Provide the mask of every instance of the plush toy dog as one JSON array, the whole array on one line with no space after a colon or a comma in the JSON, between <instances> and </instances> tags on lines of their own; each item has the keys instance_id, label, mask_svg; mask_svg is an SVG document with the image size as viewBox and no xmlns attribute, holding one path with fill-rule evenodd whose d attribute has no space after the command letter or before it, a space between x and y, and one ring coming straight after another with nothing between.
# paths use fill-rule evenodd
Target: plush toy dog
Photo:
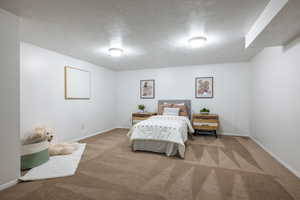
<instances>
[{"instance_id":1,"label":"plush toy dog","mask_svg":"<svg viewBox=\"0 0 300 200\"><path fill-rule=\"evenodd\" d=\"M39 128L35 128L32 134L26 137L23 141L23 145L33 144L42 142L47 140L48 142L52 141L53 137L53 131L49 129L42 127L37 127Z\"/></svg>"},{"instance_id":2,"label":"plush toy dog","mask_svg":"<svg viewBox=\"0 0 300 200\"><path fill-rule=\"evenodd\" d=\"M33 134L30 135L26 137L23 141L23 145L33 144L38 143L45 141L47 141L50 143L49 146L49 152L50 156L61 155L67 155L72 153L78 149L78 143L67 143L55 144L51 144L52 139L53 141L53 136L54 130L52 130L48 128L43 127L39 127L34 129Z\"/></svg>"},{"instance_id":3,"label":"plush toy dog","mask_svg":"<svg viewBox=\"0 0 300 200\"><path fill-rule=\"evenodd\" d=\"M78 143L63 143L59 144L50 144L49 147L49 152L50 156L62 155L66 155L71 154L78 149Z\"/></svg>"}]
</instances>

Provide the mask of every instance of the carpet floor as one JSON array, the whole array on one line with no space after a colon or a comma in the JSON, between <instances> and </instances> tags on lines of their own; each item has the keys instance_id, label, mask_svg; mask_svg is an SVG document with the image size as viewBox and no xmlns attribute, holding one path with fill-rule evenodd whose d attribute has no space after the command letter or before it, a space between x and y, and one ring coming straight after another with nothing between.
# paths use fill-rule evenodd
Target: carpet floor
<instances>
[{"instance_id":1,"label":"carpet floor","mask_svg":"<svg viewBox=\"0 0 300 200\"><path fill-rule=\"evenodd\" d=\"M227 200L231 199L242 200L293 200L300 199L300 180L281 165L249 138L224 136L217 139L210 136L195 136L193 142L189 140L185 160L174 157L167 157L161 154L142 152L131 152L126 134L128 130L124 129L115 129L115 130L83 140L88 145L75 175L69 177L30 182L24 182L0 192L0 200L65 200L69 199L76 200L171 200Z\"/></svg>"}]
</instances>

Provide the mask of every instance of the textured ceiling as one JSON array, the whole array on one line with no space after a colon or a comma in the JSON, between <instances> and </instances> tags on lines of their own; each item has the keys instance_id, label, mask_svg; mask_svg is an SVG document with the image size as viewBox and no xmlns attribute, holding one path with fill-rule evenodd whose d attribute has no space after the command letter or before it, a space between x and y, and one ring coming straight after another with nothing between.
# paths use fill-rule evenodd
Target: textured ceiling
<instances>
[{"instance_id":1,"label":"textured ceiling","mask_svg":"<svg viewBox=\"0 0 300 200\"><path fill-rule=\"evenodd\" d=\"M105 67L117 70L163 67L246 61L255 55L262 48L244 48L244 36L270 0L21 0L0 0L0 7L21 16L21 36L23 41L81 59ZM197 49L192 49L187 46L187 39L203 33L209 40L204 47ZM112 58L107 53L107 48L121 46L125 51L125 55L120 58Z\"/></svg>"}]
</instances>

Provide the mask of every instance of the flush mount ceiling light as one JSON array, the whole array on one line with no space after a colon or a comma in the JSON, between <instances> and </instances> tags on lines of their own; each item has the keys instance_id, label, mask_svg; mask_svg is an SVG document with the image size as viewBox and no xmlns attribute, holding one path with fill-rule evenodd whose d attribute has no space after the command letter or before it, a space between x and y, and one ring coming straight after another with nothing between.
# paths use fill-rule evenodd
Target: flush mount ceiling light
<instances>
[{"instance_id":1,"label":"flush mount ceiling light","mask_svg":"<svg viewBox=\"0 0 300 200\"><path fill-rule=\"evenodd\" d=\"M110 48L109 50L108 48L109 55L113 57L118 57L122 56L124 52L123 49L117 48Z\"/></svg>"},{"instance_id":2,"label":"flush mount ceiling light","mask_svg":"<svg viewBox=\"0 0 300 200\"><path fill-rule=\"evenodd\" d=\"M202 46L207 42L207 38L202 36L198 36L200 37L194 37L188 40L188 42L190 46L190 47L195 48L201 47Z\"/></svg>"}]
</instances>

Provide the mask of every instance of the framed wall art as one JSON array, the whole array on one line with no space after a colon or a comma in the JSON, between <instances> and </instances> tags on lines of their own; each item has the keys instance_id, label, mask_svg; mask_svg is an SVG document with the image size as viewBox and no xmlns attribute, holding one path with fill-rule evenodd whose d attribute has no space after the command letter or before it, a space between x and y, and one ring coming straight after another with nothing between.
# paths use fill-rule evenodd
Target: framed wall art
<instances>
[{"instance_id":1,"label":"framed wall art","mask_svg":"<svg viewBox=\"0 0 300 200\"><path fill-rule=\"evenodd\" d=\"M195 80L195 98L213 98L214 93L213 95L214 90L213 87L214 87L213 82L213 77L196 77Z\"/></svg>"},{"instance_id":2,"label":"framed wall art","mask_svg":"<svg viewBox=\"0 0 300 200\"><path fill-rule=\"evenodd\" d=\"M155 80L141 80L140 83L140 98L143 99L154 99L155 97Z\"/></svg>"},{"instance_id":3,"label":"framed wall art","mask_svg":"<svg viewBox=\"0 0 300 200\"><path fill-rule=\"evenodd\" d=\"M75 99L90 99L91 93L91 87L90 72L88 71L77 68L66 66L64 71L65 79L65 99L70 100Z\"/></svg>"}]
</instances>

